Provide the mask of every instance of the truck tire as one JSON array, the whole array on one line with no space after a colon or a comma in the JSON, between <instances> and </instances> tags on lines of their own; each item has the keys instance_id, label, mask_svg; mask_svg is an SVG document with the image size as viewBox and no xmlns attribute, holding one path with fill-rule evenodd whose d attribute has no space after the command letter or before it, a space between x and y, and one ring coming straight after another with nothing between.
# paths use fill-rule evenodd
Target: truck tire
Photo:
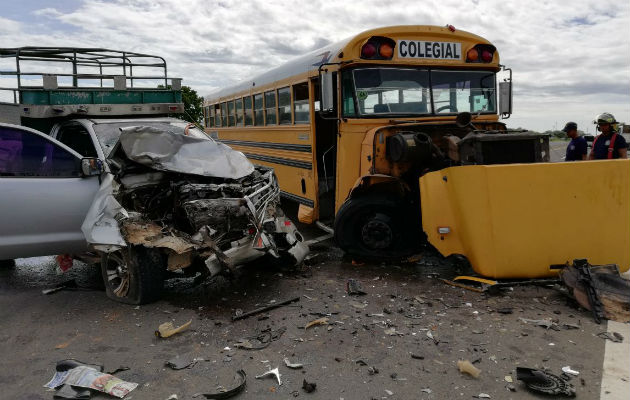
<instances>
[{"instance_id":1,"label":"truck tire","mask_svg":"<svg viewBox=\"0 0 630 400\"><path fill-rule=\"evenodd\" d=\"M110 299L127 304L145 304L158 300L161 296L163 291L166 268L164 257L158 251L140 246L134 246L111 253L104 253L101 258L101 271L107 295Z\"/></svg>"},{"instance_id":2,"label":"truck tire","mask_svg":"<svg viewBox=\"0 0 630 400\"><path fill-rule=\"evenodd\" d=\"M419 249L422 235L420 221L419 211L402 199L380 194L376 195L372 194L348 199L339 210L335 218L334 231L335 240L341 249L350 255L355 256L376 259L396 259L411 255Z\"/></svg>"}]
</instances>

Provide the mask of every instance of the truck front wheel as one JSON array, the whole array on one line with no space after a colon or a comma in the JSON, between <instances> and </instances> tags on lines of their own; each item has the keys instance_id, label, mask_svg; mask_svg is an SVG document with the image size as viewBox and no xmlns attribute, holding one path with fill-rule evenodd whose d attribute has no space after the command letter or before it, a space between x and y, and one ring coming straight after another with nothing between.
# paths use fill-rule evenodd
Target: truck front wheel
<instances>
[{"instance_id":1,"label":"truck front wheel","mask_svg":"<svg viewBox=\"0 0 630 400\"><path fill-rule=\"evenodd\" d=\"M161 296L163 289L166 269L164 259L158 251L140 246L134 246L110 253L103 254L101 258L101 270L108 298L120 302L130 304L144 304L158 300Z\"/></svg>"},{"instance_id":2,"label":"truck front wheel","mask_svg":"<svg viewBox=\"0 0 630 400\"><path fill-rule=\"evenodd\" d=\"M413 206L408 204L402 199L380 195L366 195L349 199L343 204L336 216L334 228L336 242L348 254L355 256L381 259L394 258L399 258L411 255L418 249L420 244L421 230L419 222L419 212L415 210Z\"/></svg>"}]
</instances>

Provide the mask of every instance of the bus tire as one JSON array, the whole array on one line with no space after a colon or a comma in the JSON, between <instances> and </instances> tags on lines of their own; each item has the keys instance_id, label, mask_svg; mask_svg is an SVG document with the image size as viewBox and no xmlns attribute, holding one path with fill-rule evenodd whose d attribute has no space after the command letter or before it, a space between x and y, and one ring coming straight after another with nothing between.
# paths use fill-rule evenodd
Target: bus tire
<instances>
[{"instance_id":1,"label":"bus tire","mask_svg":"<svg viewBox=\"0 0 630 400\"><path fill-rule=\"evenodd\" d=\"M166 267L164 258L159 251L139 246L134 246L114 252L103 254L101 258L101 271L107 296L111 299L123 303L136 305L149 303L157 300L161 297L164 286Z\"/></svg>"},{"instance_id":2,"label":"bus tire","mask_svg":"<svg viewBox=\"0 0 630 400\"><path fill-rule=\"evenodd\" d=\"M406 257L418 250L420 246L421 230L419 223L419 212L403 200L395 197L371 194L348 199L339 210L335 218L334 231L335 240L341 249L350 255L354 256L378 259L389 259Z\"/></svg>"}]
</instances>

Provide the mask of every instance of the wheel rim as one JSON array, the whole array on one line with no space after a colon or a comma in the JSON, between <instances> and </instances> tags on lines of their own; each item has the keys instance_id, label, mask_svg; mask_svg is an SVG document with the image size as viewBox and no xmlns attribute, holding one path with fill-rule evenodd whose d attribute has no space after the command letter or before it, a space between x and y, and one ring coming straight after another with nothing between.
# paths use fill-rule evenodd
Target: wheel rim
<instances>
[{"instance_id":1,"label":"wheel rim","mask_svg":"<svg viewBox=\"0 0 630 400\"><path fill-rule=\"evenodd\" d=\"M129 270L127 264L123 258L118 252L113 254L110 254L107 260L107 268L106 272L107 276L107 284L114 294L119 297L124 297L128 294L129 288Z\"/></svg>"},{"instance_id":2,"label":"wheel rim","mask_svg":"<svg viewBox=\"0 0 630 400\"><path fill-rule=\"evenodd\" d=\"M361 229L361 240L366 247L377 250L387 249L392 246L394 235L391 224L391 220L388 216L378 213L368 219L363 225Z\"/></svg>"}]
</instances>

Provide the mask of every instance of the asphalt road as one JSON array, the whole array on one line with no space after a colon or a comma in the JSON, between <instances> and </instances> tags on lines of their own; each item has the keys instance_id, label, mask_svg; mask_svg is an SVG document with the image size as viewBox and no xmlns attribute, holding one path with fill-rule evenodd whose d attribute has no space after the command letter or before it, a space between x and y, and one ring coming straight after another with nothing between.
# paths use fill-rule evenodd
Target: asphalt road
<instances>
[{"instance_id":1,"label":"asphalt road","mask_svg":"<svg viewBox=\"0 0 630 400\"><path fill-rule=\"evenodd\" d=\"M188 279L168 283L163 301L137 307L115 303L99 290L98 276L90 266L78 264L62 276L51 257L18 260L17 267L0 271L0 355L0 382L3 399L51 399L53 394L42 387L53 375L56 361L68 358L104 365L106 370L130 367L116 376L140 384L127 398L138 399L166 399L174 393L178 399L191 399L196 394L216 391L219 385L229 389L234 383L235 371L242 368L247 374L246 390L237 399L311 398L316 399L467 399L485 393L496 399L539 399L516 380L515 367L547 368L558 376L565 365L581 372L573 381L580 399L599 399L605 341L595 335L607 328L594 323L589 313L580 309L555 289L546 287L515 287L499 295L487 295L445 285L437 277L450 277L459 272L429 253L416 264L355 265L327 242L318 246L322 251L312 264L297 271L281 271L257 264L244 268L237 276L193 287ZM243 350L233 346L239 339L285 328L285 333L262 350ZM246 311L296 297L301 300L256 317L230 322L237 310ZM168 339L158 339L153 333L161 323L171 321L177 326L192 319L191 328ZM191 368L175 371L164 365L173 356L186 354L203 359ZM75 277L81 289L43 295L41 290ZM457 360L469 360L482 371L478 379L459 373ZM523 323L519 318L538 319L551 318L559 324L559 331ZM350 297L345 291L348 278L359 279L367 295ZM256 375L278 366L283 385L271 378L255 379ZM304 329L308 322L327 316L327 324ZM315 392L307 393L302 389L303 379L317 384ZM300 370L288 369L282 359L305 365ZM579 329L564 330L563 324L578 325ZM517 392L508 391L509 379ZM93 398L110 398L102 394Z\"/></svg>"}]
</instances>

